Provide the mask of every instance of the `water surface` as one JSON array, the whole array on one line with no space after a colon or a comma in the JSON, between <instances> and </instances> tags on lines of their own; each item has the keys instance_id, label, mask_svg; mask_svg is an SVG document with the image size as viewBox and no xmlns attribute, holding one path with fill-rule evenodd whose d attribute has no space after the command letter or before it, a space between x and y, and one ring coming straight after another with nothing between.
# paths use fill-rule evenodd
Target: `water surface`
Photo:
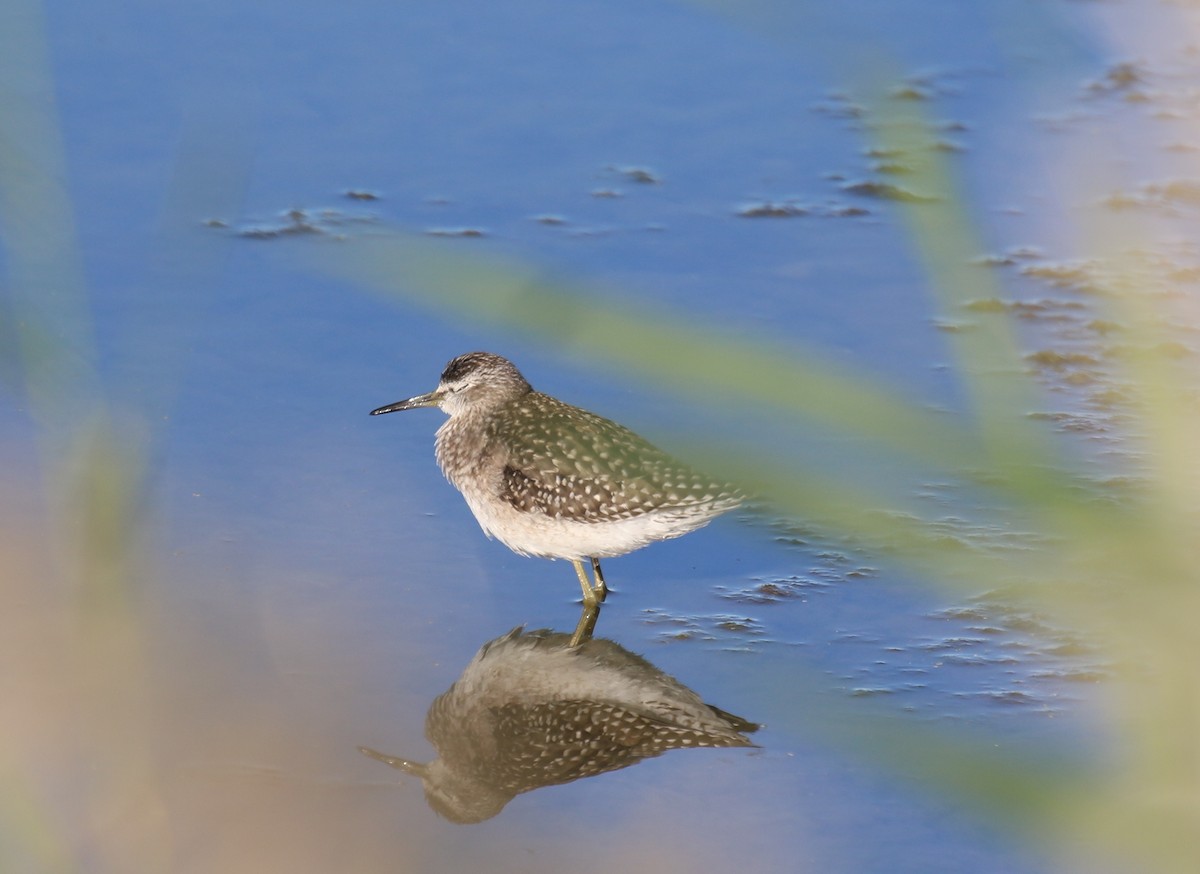
<instances>
[{"instance_id":1,"label":"water surface","mask_svg":"<svg viewBox=\"0 0 1200 874\"><path fill-rule=\"evenodd\" d=\"M579 594L569 564L521 558L485 538L431 457L436 410L370 420L372 407L432 389L447 358L480 347L511 357L536 387L621 421L669 447L702 428L733 435L853 480L859 447L751 404L732 410L683 401L655 383L569 354L577 323L551 337L519 332L388 297L312 266L324 251L396 232L436 239L467 257L517 256L591 288L597 302L675 312L739 338L815 354L951 420L970 406L951 344L983 311L1010 310L1039 400L1034 418L1099 489L1140 469L1138 436L1121 404L1120 332L1097 298L1108 266L1079 254L1062 221L1092 204L1068 185L1062 167L1095 140L1121 137L1111 208L1147 211L1178 232L1196 217L1182 120L1197 72L1176 41L1133 69L1104 33L1144 11L1139 3L1051 3L1021 13L934 2L855 4L782 19L708 3L281 3L175 8L129 3L51 7L26 33L44 42L52 88L89 319L61 330L70 349L90 330L97 378L118 411L145 423L129 447L146 486L133 557L121 569L140 629L114 634L77 595L43 523L71 503L30 473L92 409L98 393L84 381L65 388L50 417L16 386L0 410L8 562L17 570L4 621L39 631L7 634L5 663L24 665L4 697L19 757L3 762L35 796L28 841L14 859L66 859L85 870L329 870L1046 871L1053 860L990 817L864 754L850 727L883 711L928 728L1055 756L1099 742L1092 714L1112 666L1089 639L968 580L943 590L876 545L833 534L770 507L734 513L699 533L605 563L612 590L598 633L638 652L714 704L762 724L755 750L678 750L615 773L517 796L496 818L469 827L439 820L414 781L358 754L358 744L428 760L423 714L484 643L519 625L570 631ZM961 182L982 244L978 269L1000 282L1004 297L942 312L900 216L905 167L877 151L860 93L863 57L894 73L891 100L921 105ZM1005 554L1039 542L1037 526L998 527L973 490L913 473L896 487L950 538L982 553ZM1146 260L1175 268L1172 291L1195 284L1199 254L1187 240ZM1192 360L1195 334L1175 324L1174 353ZM1148 129L1167 147L1151 148L1131 131ZM96 640L128 643L94 658Z\"/></svg>"}]
</instances>

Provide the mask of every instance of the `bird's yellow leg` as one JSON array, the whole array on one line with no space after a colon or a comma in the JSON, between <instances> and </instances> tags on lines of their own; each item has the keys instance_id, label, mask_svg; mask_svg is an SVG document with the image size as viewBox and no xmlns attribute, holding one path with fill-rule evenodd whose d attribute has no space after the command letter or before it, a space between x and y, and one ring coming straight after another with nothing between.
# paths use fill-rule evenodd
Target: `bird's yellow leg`
<instances>
[{"instance_id":1,"label":"bird's yellow leg","mask_svg":"<svg viewBox=\"0 0 1200 874\"><path fill-rule=\"evenodd\" d=\"M601 608L600 603L590 604L585 603L575 630L570 641L570 646L575 647L592 638L593 633Z\"/></svg>"},{"instance_id":2,"label":"bird's yellow leg","mask_svg":"<svg viewBox=\"0 0 1200 874\"><path fill-rule=\"evenodd\" d=\"M581 561L577 560L572 560L575 569L580 582L585 606L593 606L599 603L603 600L603 596L597 597L597 593L590 582Z\"/></svg>"},{"instance_id":3,"label":"bird's yellow leg","mask_svg":"<svg viewBox=\"0 0 1200 874\"><path fill-rule=\"evenodd\" d=\"M595 582L594 589L597 595L598 602L604 602L607 592L607 587L601 570L599 560L595 557L590 557Z\"/></svg>"}]
</instances>

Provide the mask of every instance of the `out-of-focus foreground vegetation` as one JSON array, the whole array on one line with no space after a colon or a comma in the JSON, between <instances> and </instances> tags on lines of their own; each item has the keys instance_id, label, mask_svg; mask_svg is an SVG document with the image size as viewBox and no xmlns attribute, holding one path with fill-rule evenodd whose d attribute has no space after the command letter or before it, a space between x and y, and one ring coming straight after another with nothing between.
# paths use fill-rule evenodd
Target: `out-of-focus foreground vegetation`
<instances>
[{"instance_id":1,"label":"out-of-focus foreground vegetation","mask_svg":"<svg viewBox=\"0 0 1200 874\"><path fill-rule=\"evenodd\" d=\"M846 434L873 457L928 471L980 494L1016 530L1036 533L1023 550L994 555L945 539L910 507L890 507L889 497L822 477L798 457L764 458L729 444L695 447L779 508L881 547L946 586L1001 591L1097 641L1117 670L1105 685L1107 742L1088 766L1048 767L1044 760L1007 759L967 738L946 738L882 716L846 733L866 754L1008 822L1014 830L1061 854L1067 869L1091 858L1133 870L1192 872L1200 862L1200 602L1196 501L1200 493L1200 427L1194 377L1183 360L1161 354L1172 302L1141 295L1137 272L1118 273L1101 305L1125 333L1128 427L1145 459L1134 486L1109 490L1079 476L1063 448L1028 416L1037 398L1010 307L975 311L971 328L953 333L957 367L973 401L970 416L948 419L859 376L840 373L800 350L740 339L677 313L619 306L525 264L476 261L411 239L346 240L322 267L413 304L534 334L566 352L714 402L726 398ZM152 446L136 413L117 409L92 367L88 304L62 164L49 61L34 27L0 41L0 212L5 266L0 355L7 398L25 408L35 426L47 499L36 510L16 500L1 506L4 620L0 737L0 859L31 861L38 870L94 869L88 860L134 860L132 870L170 870L169 814L148 742L160 682L144 651L139 588L145 580L144 546L155 535L145 471ZM875 145L904 156L907 186L929 198L896 204L922 257L941 312L956 317L966 302L1008 299L995 274L973 264L983 251L946 155L935 149L919 104L864 99ZM1106 254L1152 238L1130 212L1106 214L1085 231ZM891 81L862 84L863 94L886 94ZM789 680L764 677L764 691ZM796 719L821 719L799 705Z\"/></svg>"}]
</instances>

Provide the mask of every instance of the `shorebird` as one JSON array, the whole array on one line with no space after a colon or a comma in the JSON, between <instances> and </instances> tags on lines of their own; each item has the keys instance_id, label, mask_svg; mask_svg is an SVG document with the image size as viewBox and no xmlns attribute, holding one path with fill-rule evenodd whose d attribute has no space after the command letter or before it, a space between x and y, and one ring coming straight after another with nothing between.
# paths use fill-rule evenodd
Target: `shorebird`
<instances>
[{"instance_id":1,"label":"shorebird","mask_svg":"<svg viewBox=\"0 0 1200 874\"><path fill-rule=\"evenodd\" d=\"M436 432L436 460L449 482L461 492L484 532L520 554L572 561L581 586L585 606L599 606L608 592L598 560L625 554L653 542L678 537L702 526L744 500L737 488L697 472L615 422L536 391L509 360L488 352L471 352L449 361L435 390L375 409L370 415L437 406L450 417ZM590 561L594 579L589 580L583 561Z\"/></svg>"},{"instance_id":2,"label":"shorebird","mask_svg":"<svg viewBox=\"0 0 1200 874\"><path fill-rule=\"evenodd\" d=\"M420 763L359 746L361 753L422 779L428 804L441 816L458 823L478 822L496 815L515 795L545 786L561 784L629 766L669 750L693 747L755 747L747 735L760 726L704 702L696 693L643 658L609 640L592 638L577 647L566 634L542 630L526 632L519 628L482 646L459 679L428 708L424 732L439 754L435 761Z\"/></svg>"}]
</instances>

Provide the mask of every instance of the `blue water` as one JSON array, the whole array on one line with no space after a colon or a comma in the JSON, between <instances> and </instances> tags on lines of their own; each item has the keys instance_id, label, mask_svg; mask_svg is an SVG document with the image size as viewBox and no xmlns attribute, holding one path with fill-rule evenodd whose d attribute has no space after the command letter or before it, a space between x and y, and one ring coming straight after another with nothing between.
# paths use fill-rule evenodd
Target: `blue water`
<instances>
[{"instance_id":1,"label":"blue water","mask_svg":"<svg viewBox=\"0 0 1200 874\"><path fill-rule=\"evenodd\" d=\"M633 2L215 3L184 6L132 3L54 5L21 34L45 41L49 70L24 69L18 89L49 75L91 325L66 326L62 342L77 349L90 332L98 381L113 404L146 422L155 569L142 589L156 606L155 659L173 709L161 777L176 843L174 870L234 870L242 860L294 870L611 870L1048 871L1049 862L999 822L891 768L808 720L802 689L834 696L852 721L859 704L939 727L967 726L1000 747L1055 749L1094 739L1085 717L1105 664L1083 641L970 590L947 593L859 544L825 540L779 514L729 516L703 532L605 564L614 591L598 631L643 654L717 705L765 724L758 751L678 752L619 773L522 796L486 825L464 827L438 821L415 786L354 752L358 743L417 758L431 755L420 734L425 706L454 680L480 644L519 624L571 629L577 591L569 565L521 558L486 540L431 458L436 410L370 420L370 409L432 388L447 358L480 347L512 357L537 387L668 440L707 415L652 383L572 358L555 342L386 298L310 265L341 236L479 230L445 240L466 255L519 257L594 288L597 298L674 310L740 337L808 352L935 409L960 410L964 394L924 271L892 202L845 191L844 183L873 177L869 131L846 111L869 67L924 90L922 104L963 150L951 157L988 248L1042 241L1055 205L1043 197L1048 134L1031 120L1049 107L1075 106L1081 82L1112 63L1084 4L857 3L781 12L771 4ZM4 465L16 468L36 458L30 405L15 387L0 410ZM762 201L805 204L807 216L746 218L738 210ZM772 448L804 445L759 413L752 426ZM955 534L988 549L997 533L964 521ZM83 418L97 393L76 387L62 399ZM319 232L284 233L298 208ZM944 516L970 516L950 494Z\"/></svg>"}]
</instances>

